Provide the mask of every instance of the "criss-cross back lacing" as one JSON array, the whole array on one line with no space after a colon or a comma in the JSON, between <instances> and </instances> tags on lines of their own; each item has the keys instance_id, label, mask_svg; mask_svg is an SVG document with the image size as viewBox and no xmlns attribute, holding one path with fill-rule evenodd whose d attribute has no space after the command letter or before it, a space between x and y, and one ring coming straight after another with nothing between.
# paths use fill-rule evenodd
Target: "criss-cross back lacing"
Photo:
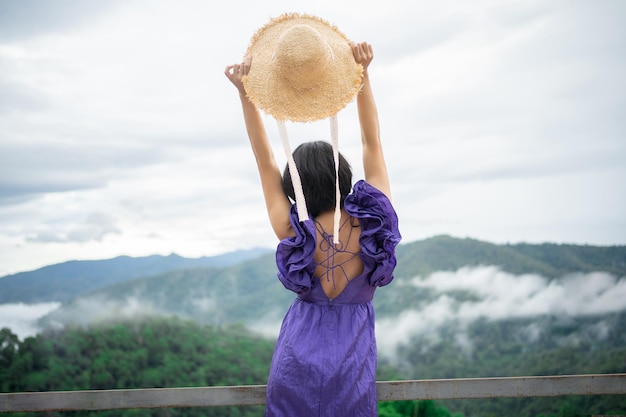
<instances>
[{"instance_id":1,"label":"criss-cross back lacing","mask_svg":"<svg viewBox=\"0 0 626 417\"><path fill-rule=\"evenodd\" d=\"M350 274L345 268L346 265L359 255L359 252L354 252L349 250L349 244L353 235L353 231L359 226L352 223L354 219L350 216L338 227L339 231L343 229L346 224L350 223L350 227L347 236L344 240L340 240L338 244L334 242L337 241L336 237L326 232L321 223L315 221L316 228L321 238L318 243L318 249L324 255L316 263L317 267L316 272L316 278L332 283L334 290L337 290L337 284L336 277L345 279L346 284L355 277ZM333 297L334 299L343 291L343 287L340 292ZM338 277L336 271L340 271Z\"/></svg>"}]
</instances>

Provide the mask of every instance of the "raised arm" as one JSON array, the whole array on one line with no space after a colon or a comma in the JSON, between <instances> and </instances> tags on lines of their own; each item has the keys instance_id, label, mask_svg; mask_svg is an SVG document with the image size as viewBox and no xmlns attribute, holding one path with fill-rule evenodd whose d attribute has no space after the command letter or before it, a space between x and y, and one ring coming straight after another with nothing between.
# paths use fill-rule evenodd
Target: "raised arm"
<instances>
[{"instance_id":1,"label":"raised arm","mask_svg":"<svg viewBox=\"0 0 626 417\"><path fill-rule=\"evenodd\" d=\"M294 234L289 220L290 202L282 189L281 178L281 172L275 160L261 116L257 108L247 99L242 79L249 71L251 63L251 58L247 56L243 63L226 66L225 76L238 88L247 132L256 161L260 177L267 210L271 225L277 237L281 240Z\"/></svg>"},{"instance_id":2,"label":"raised arm","mask_svg":"<svg viewBox=\"0 0 626 417\"><path fill-rule=\"evenodd\" d=\"M364 43L351 43L352 50L356 62L362 64L364 69L361 89L357 97L357 106L361 132L363 166L364 170L365 180L385 194L391 200L391 189L390 185L380 137L379 118L370 82L368 70L369 65L373 59L373 51L371 45Z\"/></svg>"}]
</instances>

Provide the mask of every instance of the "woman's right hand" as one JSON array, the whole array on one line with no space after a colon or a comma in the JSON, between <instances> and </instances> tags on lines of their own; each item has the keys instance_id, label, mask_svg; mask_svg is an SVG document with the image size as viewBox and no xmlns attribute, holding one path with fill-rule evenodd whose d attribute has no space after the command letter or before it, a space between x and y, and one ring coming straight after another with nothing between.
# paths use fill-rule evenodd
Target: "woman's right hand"
<instances>
[{"instance_id":1,"label":"woman's right hand","mask_svg":"<svg viewBox=\"0 0 626 417\"><path fill-rule=\"evenodd\" d=\"M356 63L362 65L365 73L369 65L373 59L373 50L371 45L365 42L358 43L352 42L350 44Z\"/></svg>"},{"instance_id":2,"label":"woman's right hand","mask_svg":"<svg viewBox=\"0 0 626 417\"><path fill-rule=\"evenodd\" d=\"M225 75L233 84L239 91L240 95L245 96L246 94L242 79L249 73L251 64L251 56L249 55L245 57L243 62L239 64L235 64L227 66L225 70Z\"/></svg>"}]
</instances>

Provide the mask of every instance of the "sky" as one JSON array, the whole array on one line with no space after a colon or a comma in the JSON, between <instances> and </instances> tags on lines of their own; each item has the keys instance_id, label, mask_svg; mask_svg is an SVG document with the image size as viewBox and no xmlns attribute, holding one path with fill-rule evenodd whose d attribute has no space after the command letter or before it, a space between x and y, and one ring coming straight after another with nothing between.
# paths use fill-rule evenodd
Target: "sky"
<instances>
[{"instance_id":1,"label":"sky","mask_svg":"<svg viewBox=\"0 0 626 417\"><path fill-rule=\"evenodd\" d=\"M237 92L223 74L226 65L241 61L253 33L270 19L286 12L312 13L334 24L352 40L372 43L375 57L369 71L380 117L382 139L404 243L444 234L498 243L543 242L606 245L626 245L626 1L538 0L350 1L244 1L215 4L199 0L140 0L93 2L62 0L0 0L0 276L74 259L104 259L122 255L139 256L176 253L188 257L208 256L251 247L274 247L277 243L267 219L254 159L246 138ZM361 177L358 123L354 102L339 113L339 147L353 166L356 180ZM314 139L329 140L329 121L287 125L292 144ZM280 165L285 163L274 119L263 116Z\"/></svg>"}]
</instances>

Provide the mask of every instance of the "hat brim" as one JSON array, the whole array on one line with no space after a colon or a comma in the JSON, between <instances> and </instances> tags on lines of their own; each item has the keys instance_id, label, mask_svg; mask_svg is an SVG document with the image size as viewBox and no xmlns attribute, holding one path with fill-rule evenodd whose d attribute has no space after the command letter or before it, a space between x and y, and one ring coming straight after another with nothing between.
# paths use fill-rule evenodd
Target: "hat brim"
<instances>
[{"instance_id":1,"label":"hat brim","mask_svg":"<svg viewBox=\"0 0 626 417\"><path fill-rule=\"evenodd\" d=\"M363 70L362 66L356 63L347 37L334 26L315 16L291 13L273 19L257 31L253 37L246 53L253 58L249 74L242 80L248 98L255 106L278 120L287 120L297 122L307 122L327 118L336 114L355 98L360 89ZM300 24L308 24L319 32L332 50L333 60L330 69L324 76L320 83L313 88L302 89L293 87L274 71L273 56L278 41L282 33L289 28Z\"/></svg>"}]
</instances>

